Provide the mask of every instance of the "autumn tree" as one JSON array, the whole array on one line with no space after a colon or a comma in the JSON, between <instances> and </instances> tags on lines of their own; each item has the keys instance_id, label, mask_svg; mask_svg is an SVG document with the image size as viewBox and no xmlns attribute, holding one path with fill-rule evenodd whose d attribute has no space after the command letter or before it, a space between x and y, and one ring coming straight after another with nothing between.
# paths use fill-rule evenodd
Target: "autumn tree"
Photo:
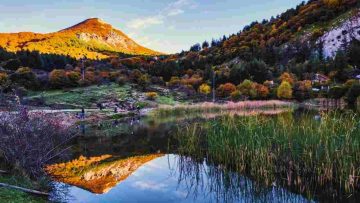
<instances>
[{"instance_id":1,"label":"autumn tree","mask_svg":"<svg viewBox=\"0 0 360 203\"><path fill-rule=\"evenodd\" d=\"M287 72L284 72L280 77L281 82L286 82L284 81L288 82L291 86L294 84L295 80L294 76Z\"/></svg>"},{"instance_id":2,"label":"autumn tree","mask_svg":"<svg viewBox=\"0 0 360 203\"><path fill-rule=\"evenodd\" d=\"M54 69L54 70L50 72L49 76L49 80L52 87L56 88L60 88L67 87L69 84L69 80L65 71L60 69Z\"/></svg>"},{"instance_id":3,"label":"autumn tree","mask_svg":"<svg viewBox=\"0 0 360 203\"><path fill-rule=\"evenodd\" d=\"M230 96L232 92L236 91L236 86L234 84L230 83L225 83L227 84L223 84L218 87L216 91L218 96L223 97L228 97Z\"/></svg>"},{"instance_id":4,"label":"autumn tree","mask_svg":"<svg viewBox=\"0 0 360 203\"><path fill-rule=\"evenodd\" d=\"M277 97L280 99L291 99L292 97L292 87L289 82L285 81L284 80L278 88L277 91Z\"/></svg>"},{"instance_id":5,"label":"autumn tree","mask_svg":"<svg viewBox=\"0 0 360 203\"><path fill-rule=\"evenodd\" d=\"M198 90L199 93L205 95L209 95L211 92L211 87L207 84L205 83L201 85L200 86Z\"/></svg>"}]
</instances>

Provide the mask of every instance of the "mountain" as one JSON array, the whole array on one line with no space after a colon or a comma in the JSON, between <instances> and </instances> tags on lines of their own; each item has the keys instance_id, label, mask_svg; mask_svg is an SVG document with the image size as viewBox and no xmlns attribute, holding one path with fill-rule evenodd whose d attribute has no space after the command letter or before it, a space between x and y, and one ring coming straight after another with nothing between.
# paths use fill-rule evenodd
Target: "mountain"
<instances>
[{"instance_id":1,"label":"mountain","mask_svg":"<svg viewBox=\"0 0 360 203\"><path fill-rule=\"evenodd\" d=\"M68 28L53 33L43 34L30 32L10 33L0 33L0 47L2 47L6 50L12 52L23 50L38 51L42 53L52 54L67 55L78 59L84 57L84 56L91 59L102 59L118 53L133 55L159 55L160 53L144 47L138 44L122 32L114 28L109 24L97 18L91 18Z\"/></svg>"}]
</instances>

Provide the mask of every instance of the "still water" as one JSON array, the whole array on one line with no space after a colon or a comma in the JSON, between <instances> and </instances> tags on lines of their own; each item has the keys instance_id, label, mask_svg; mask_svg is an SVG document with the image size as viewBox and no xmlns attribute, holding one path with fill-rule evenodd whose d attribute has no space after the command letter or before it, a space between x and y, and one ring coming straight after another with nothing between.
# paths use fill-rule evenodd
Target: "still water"
<instances>
[{"instance_id":1,"label":"still water","mask_svg":"<svg viewBox=\"0 0 360 203\"><path fill-rule=\"evenodd\" d=\"M79 129L83 134L74 140L68 153L54 164L47 166L46 170L53 177L55 189L51 196L51 200L65 202L315 202L320 201L315 199L290 188L280 186L275 183L266 185L258 183L248 176L234 171L208 159L206 153L202 156L193 156L178 152L179 143L173 136L183 132L186 126L193 123L207 122L211 119L216 119L225 115L213 113L207 114L203 113L199 115L193 115L158 118L133 118L118 120L110 120L79 126ZM286 109L282 110L258 112L226 112L226 115L251 116L260 113L270 118L283 113L298 117L301 113ZM319 117L318 113L307 113L306 116L318 123Z\"/></svg>"}]
</instances>

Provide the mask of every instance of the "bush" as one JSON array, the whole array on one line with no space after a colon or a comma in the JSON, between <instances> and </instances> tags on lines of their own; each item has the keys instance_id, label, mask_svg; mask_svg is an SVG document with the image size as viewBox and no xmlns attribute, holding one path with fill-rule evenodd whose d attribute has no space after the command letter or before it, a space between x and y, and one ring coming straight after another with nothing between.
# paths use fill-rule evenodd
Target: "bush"
<instances>
[{"instance_id":1,"label":"bush","mask_svg":"<svg viewBox=\"0 0 360 203\"><path fill-rule=\"evenodd\" d=\"M121 86L125 85L127 81L127 78L124 76L120 76L116 79L116 83Z\"/></svg>"},{"instance_id":2,"label":"bush","mask_svg":"<svg viewBox=\"0 0 360 203\"><path fill-rule=\"evenodd\" d=\"M207 84L205 83L201 85L198 90L199 93L205 95L209 95L211 92L211 87Z\"/></svg>"},{"instance_id":3,"label":"bush","mask_svg":"<svg viewBox=\"0 0 360 203\"><path fill-rule=\"evenodd\" d=\"M232 94L231 93L237 90L235 85L231 83L221 84L217 89L216 92L219 97L228 97Z\"/></svg>"},{"instance_id":4,"label":"bush","mask_svg":"<svg viewBox=\"0 0 360 203\"><path fill-rule=\"evenodd\" d=\"M335 87L331 87L329 93L330 98L336 99L340 99L342 97L346 94L346 88L342 86L333 86Z\"/></svg>"},{"instance_id":5,"label":"bush","mask_svg":"<svg viewBox=\"0 0 360 203\"><path fill-rule=\"evenodd\" d=\"M0 118L0 148L3 156L6 162L13 166L15 165L19 167L32 175L36 175L42 172L42 169L45 164L50 162L50 160L58 156L63 149L61 146L71 139L74 134L69 129L69 125L61 122L67 119L65 119L60 116L52 117L49 114L39 113L28 114L27 109L23 109L17 114L3 114Z\"/></svg>"},{"instance_id":6,"label":"bush","mask_svg":"<svg viewBox=\"0 0 360 203\"><path fill-rule=\"evenodd\" d=\"M155 100L158 96L159 95L155 92L147 92L146 95L147 99L151 100Z\"/></svg>"},{"instance_id":7,"label":"bush","mask_svg":"<svg viewBox=\"0 0 360 203\"><path fill-rule=\"evenodd\" d=\"M237 91L232 92L230 96L231 96L231 99L236 101L241 99L242 96L240 91L239 90L235 90Z\"/></svg>"},{"instance_id":8,"label":"bush","mask_svg":"<svg viewBox=\"0 0 360 203\"><path fill-rule=\"evenodd\" d=\"M175 87L180 86L181 82L180 78L175 76L174 76L172 77L171 78L169 82L168 81L168 86L171 87Z\"/></svg>"},{"instance_id":9,"label":"bush","mask_svg":"<svg viewBox=\"0 0 360 203\"><path fill-rule=\"evenodd\" d=\"M80 73L79 72L71 71L69 72L67 72L67 76L69 81L69 85L73 86L77 86L79 81L81 77Z\"/></svg>"},{"instance_id":10,"label":"bush","mask_svg":"<svg viewBox=\"0 0 360 203\"><path fill-rule=\"evenodd\" d=\"M289 82L285 81L283 81L277 90L277 97L280 99L291 99L292 97L292 88Z\"/></svg>"},{"instance_id":11,"label":"bush","mask_svg":"<svg viewBox=\"0 0 360 203\"><path fill-rule=\"evenodd\" d=\"M54 70L50 72L49 77L49 79L50 83L53 88L62 88L70 86L70 82L65 71L63 70L58 69L54 69Z\"/></svg>"},{"instance_id":12,"label":"bush","mask_svg":"<svg viewBox=\"0 0 360 203\"><path fill-rule=\"evenodd\" d=\"M17 86L22 86L28 89L36 89L39 85L36 75L34 74L30 68L26 67L21 67L13 74L12 74L10 78L11 78L12 82L17 84Z\"/></svg>"},{"instance_id":13,"label":"bush","mask_svg":"<svg viewBox=\"0 0 360 203\"><path fill-rule=\"evenodd\" d=\"M346 95L346 100L350 106L354 107L356 105L357 99L360 95L360 84L354 84L349 90Z\"/></svg>"},{"instance_id":14,"label":"bush","mask_svg":"<svg viewBox=\"0 0 360 203\"><path fill-rule=\"evenodd\" d=\"M264 99L268 97L270 92L268 87L264 85L258 84L255 85L255 86L257 94L257 97L261 99Z\"/></svg>"},{"instance_id":15,"label":"bush","mask_svg":"<svg viewBox=\"0 0 360 203\"><path fill-rule=\"evenodd\" d=\"M9 77L8 77L7 73L4 73L0 72L0 91L2 91L8 87L10 83Z\"/></svg>"}]
</instances>

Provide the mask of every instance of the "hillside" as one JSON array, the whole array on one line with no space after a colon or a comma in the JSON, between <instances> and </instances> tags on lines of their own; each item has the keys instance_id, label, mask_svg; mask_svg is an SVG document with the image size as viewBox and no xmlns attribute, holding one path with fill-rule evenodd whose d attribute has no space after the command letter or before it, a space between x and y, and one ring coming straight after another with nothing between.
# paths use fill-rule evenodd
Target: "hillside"
<instances>
[{"instance_id":1,"label":"hillside","mask_svg":"<svg viewBox=\"0 0 360 203\"><path fill-rule=\"evenodd\" d=\"M44 34L28 32L12 33L0 33L0 47L2 47L8 51L13 52L22 50L37 51L41 53L64 55L79 59L85 56L90 59L101 59L106 58L115 53L120 53L134 55L159 55L160 53L144 47L138 44L122 32L114 28L109 24L97 18L90 18L78 24L60 31L52 33Z\"/></svg>"}]
</instances>

